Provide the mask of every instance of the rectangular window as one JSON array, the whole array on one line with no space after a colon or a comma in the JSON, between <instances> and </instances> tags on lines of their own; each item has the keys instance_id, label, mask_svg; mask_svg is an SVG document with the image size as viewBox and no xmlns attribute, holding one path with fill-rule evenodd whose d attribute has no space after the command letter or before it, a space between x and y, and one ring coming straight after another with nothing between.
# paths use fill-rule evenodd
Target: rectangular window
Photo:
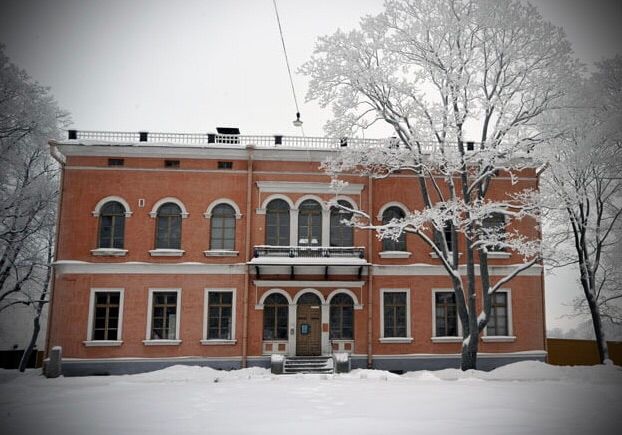
<instances>
[{"instance_id":1,"label":"rectangular window","mask_svg":"<svg viewBox=\"0 0 622 435\"><path fill-rule=\"evenodd\" d=\"M179 335L178 329L179 327L179 308L180 290L151 290L150 297L151 315L148 336L148 340L177 340Z\"/></svg>"},{"instance_id":2,"label":"rectangular window","mask_svg":"<svg viewBox=\"0 0 622 435\"><path fill-rule=\"evenodd\" d=\"M109 158L108 161L108 166L124 166L124 159L114 158Z\"/></svg>"},{"instance_id":3,"label":"rectangular window","mask_svg":"<svg viewBox=\"0 0 622 435\"><path fill-rule=\"evenodd\" d=\"M218 169L232 169L233 165L233 162L231 161L218 161Z\"/></svg>"},{"instance_id":4,"label":"rectangular window","mask_svg":"<svg viewBox=\"0 0 622 435\"><path fill-rule=\"evenodd\" d=\"M164 167L167 168L173 169L178 168L180 168L180 161L178 160L165 160L164 163Z\"/></svg>"},{"instance_id":5,"label":"rectangular window","mask_svg":"<svg viewBox=\"0 0 622 435\"><path fill-rule=\"evenodd\" d=\"M497 292L491 295L491 308L490 317L486 329L486 335L491 336L509 336L508 307L508 292Z\"/></svg>"},{"instance_id":6,"label":"rectangular window","mask_svg":"<svg viewBox=\"0 0 622 435\"><path fill-rule=\"evenodd\" d=\"M123 289L92 289L91 292L89 321L88 332L88 341L121 341L121 333L123 302Z\"/></svg>"},{"instance_id":7,"label":"rectangular window","mask_svg":"<svg viewBox=\"0 0 622 435\"><path fill-rule=\"evenodd\" d=\"M207 340L234 340L234 317L235 313L234 308L234 291L211 290L207 290L207 327L206 336Z\"/></svg>"},{"instance_id":8,"label":"rectangular window","mask_svg":"<svg viewBox=\"0 0 622 435\"><path fill-rule=\"evenodd\" d=\"M405 338L409 337L408 318L408 299L406 291L385 291L382 293L383 311L383 338Z\"/></svg>"},{"instance_id":9,"label":"rectangular window","mask_svg":"<svg viewBox=\"0 0 622 435\"><path fill-rule=\"evenodd\" d=\"M456 305L455 294L452 290L448 292L434 292L435 314L435 331L434 336L439 337L452 336L458 336L458 328L457 309Z\"/></svg>"}]
</instances>

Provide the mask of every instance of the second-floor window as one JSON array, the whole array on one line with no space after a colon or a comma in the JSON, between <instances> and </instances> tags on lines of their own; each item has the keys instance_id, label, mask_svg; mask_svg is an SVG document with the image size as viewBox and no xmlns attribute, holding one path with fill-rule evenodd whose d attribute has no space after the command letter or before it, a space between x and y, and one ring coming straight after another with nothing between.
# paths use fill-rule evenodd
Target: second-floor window
<instances>
[{"instance_id":1,"label":"second-floor window","mask_svg":"<svg viewBox=\"0 0 622 435\"><path fill-rule=\"evenodd\" d=\"M306 200L299 206L298 225L298 241L300 246L321 246L322 238L322 207L317 201L311 200Z\"/></svg>"},{"instance_id":2,"label":"second-floor window","mask_svg":"<svg viewBox=\"0 0 622 435\"><path fill-rule=\"evenodd\" d=\"M347 211L337 207L332 207L330 214L330 246L343 247L350 247L354 245L353 235L354 237L354 228L341 222L344 220L350 220L352 217L352 212ZM340 200L338 204L349 208L353 208L348 202Z\"/></svg>"},{"instance_id":3,"label":"second-floor window","mask_svg":"<svg viewBox=\"0 0 622 435\"><path fill-rule=\"evenodd\" d=\"M497 238L501 241L503 241L505 237L505 216L500 213L493 213L482 220L482 225L485 231L492 235L488 237L491 237ZM503 246L499 245L488 246L488 251L496 251L496 252L504 250Z\"/></svg>"},{"instance_id":4,"label":"second-floor window","mask_svg":"<svg viewBox=\"0 0 622 435\"><path fill-rule=\"evenodd\" d=\"M384 238L382 241L383 251L406 251L406 234L402 232L397 240L390 238ZM386 224L394 220L399 220L404 218L405 214L403 210L395 206L393 206L386 209L382 215L382 223Z\"/></svg>"},{"instance_id":5,"label":"second-floor window","mask_svg":"<svg viewBox=\"0 0 622 435\"><path fill-rule=\"evenodd\" d=\"M266 206L266 245L279 246L289 246L290 242L290 212L288 203L281 199L274 199Z\"/></svg>"},{"instance_id":6,"label":"second-floor window","mask_svg":"<svg viewBox=\"0 0 622 435\"><path fill-rule=\"evenodd\" d=\"M211 219L211 232L210 249L215 250L234 250L235 246L236 213L232 206L227 204L220 204L213 208Z\"/></svg>"},{"instance_id":7,"label":"second-floor window","mask_svg":"<svg viewBox=\"0 0 622 435\"><path fill-rule=\"evenodd\" d=\"M156 238L155 249L181 249L181 228L182 216L180 207L173 203L165 203L158 208L156 222Z\"/></svg>"},{"instance_id":8,"label":"second-floor window","mask_svg":"<svg viewBox=\"0 0 622 435\"><path fill-rule=\"evenodd\" d=\"M101 207L99 219L99 229L98 248L106 248L123 249L124 245L124 234L125 212L123 205L116 201L109 201Z\"/></svg>"}]
</instances>

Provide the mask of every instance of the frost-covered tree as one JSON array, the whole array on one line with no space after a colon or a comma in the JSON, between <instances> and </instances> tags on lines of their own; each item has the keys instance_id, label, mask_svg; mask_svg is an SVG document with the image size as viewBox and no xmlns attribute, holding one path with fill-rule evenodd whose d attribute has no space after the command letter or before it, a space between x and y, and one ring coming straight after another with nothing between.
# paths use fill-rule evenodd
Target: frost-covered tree
<instances>
[{"instance_id":1,"label":"frost-covered tree","mask_svg":"<svg viewBox=\"0 0 622 435\"><path fill-rule=\"evenodd\" d=\"M334 178L350 172L382 179L397 171L414 173L418 178L418 189L411 194L423 200L424 208L384 224L376 223L371 216L353 210L355 225L377 231L379 238L398 238L403 232L417 235L437 254L452 283L463 333L462 370L476 368L479 335L488 324L493 296L501 286L540 261L538 210L533 199L535 192L521 191L492 201L489 187L499 175L515 177L534 167L533 149L551 139L551 132L539 124L545 113L555 109L577 67L563 31L544 21L534 7L516 1L460 0L419 0L415 1L386 1L383 14L362 18L359 29L320 38L311 59L300 70L311 78L307 98L332 107L334 117L326 126L327 133L338 136L355 136L377 121L388 123L396 136L384 146L348 149L324 164L326 169ZM513 250L525 259L507 275L499 278L490 275L487 252L500 249ZM524 219L535 228L531 234L505 231ZM493 216L502 216L501 224L487 225ZM466 140L470 138L476 140L472 146Z\"/></svg>"},{"instance_id":2,"label":"frost-covered tree","mask_svg":"<svg viewBox=\"0 0 622 435\"><path fill-rule=\"evenodd\" d=\"M590 314L601 363L608 359L608 350L603 325L605 319L614 324L622 325L622 273L620 266L622 259L622 147L622 55L598 63L596 72L570 97L570 106L554 119L561 132L560 137L551 143L545 153L549 162L549 167L543 176L544 206L551 230L547 232L547 240L555 250L555 255L548 260L554 266L577 265L583 296L574 301L577 313Z\"/></svg>"},{"instance_id":3,"label":"frost-covered tree","mask_svg":"<svg viewBox=\"0 0 622 435\"><path fill-rule=\"evenodd\" d=\"M22 70L10 62L0 45L0 316L8 307L17 306L31 307L33 314L33 336L19 368L24 368L38 335L40 317L48 298L48 285L50 277L55 210L58 192L58 168L51 158L47 146L47 139L59 136L59 128L68 116L59 109L48 89L37 84Z\"/></svg>"}]
</instances>

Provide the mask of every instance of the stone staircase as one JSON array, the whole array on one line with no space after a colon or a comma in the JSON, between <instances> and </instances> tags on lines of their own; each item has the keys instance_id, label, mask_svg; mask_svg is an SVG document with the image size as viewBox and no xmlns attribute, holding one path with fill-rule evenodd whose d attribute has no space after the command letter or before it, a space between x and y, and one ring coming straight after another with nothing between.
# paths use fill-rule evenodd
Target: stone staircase
<instances>
[{"instance_id":1,"label":"stone staircase","mask_svg":"<svg viewBox=\"0 0 622 435\"><path fill-rule=\"evenodd\" d=\"M291 357L286 357L284 363L283 370L283 374L307 373L318 374L332 374L334 370L333 360L331 356L293 356Z\"/></svg>"}]
</instances>

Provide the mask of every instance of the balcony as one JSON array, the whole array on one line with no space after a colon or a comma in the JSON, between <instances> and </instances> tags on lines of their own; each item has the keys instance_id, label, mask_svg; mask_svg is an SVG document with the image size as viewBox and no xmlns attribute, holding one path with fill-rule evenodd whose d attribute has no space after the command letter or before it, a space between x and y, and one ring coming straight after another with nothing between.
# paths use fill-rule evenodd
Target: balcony
<instances>
[{"instance_id":1,"label":"balcony","mask_svg":"<svg viewBox=\"0 0 622 435\"><path fill-rule=\"evenodd\" d=\"M365 258L365 247L334 247L312 246L278 246L258 245L253 248L253 258L247 263L255 268L255 272L258 277L263 274L276 275L290 275L291 280L297 275L324 275L325 279L330 275L356 275L360 278L364 267L369 265Z\"/></svg>"}]
</instances>

